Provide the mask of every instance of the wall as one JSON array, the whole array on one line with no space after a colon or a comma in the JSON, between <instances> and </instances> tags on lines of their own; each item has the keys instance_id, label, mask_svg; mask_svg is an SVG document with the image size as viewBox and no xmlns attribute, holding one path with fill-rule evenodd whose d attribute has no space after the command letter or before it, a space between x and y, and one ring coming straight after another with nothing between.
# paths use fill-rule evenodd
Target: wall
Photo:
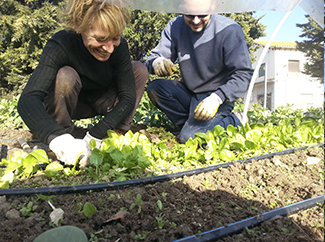
<instances>
[{"instance_id":1,"label":"wall","mask_svg":"<svg viewBox=\"0 0 325 242\"><path fill-rule=\"evenodd\" d=\"M280 105L293 104L293 108L300 108L305 110L310 107L322 107L324 98L324 86L316 79L301 73L303 69L304 64L307 60L303 53L288 45L288 47L283 47L271 46L267 53L263 62L261 63L266 63L268 85L267 92L271 94L271 103L267 106L272 110ZM259 95L264 95L264 76L257 77L253 90L250 107L253 103L257 103ZM291 72L289 70L289 60L299 60L299 68L300 72ZM263 49L261 48L255 52L255 55L258 59ZM252 67L255 68L256 64L255 62Z\"/></svg>"}]
</instances>

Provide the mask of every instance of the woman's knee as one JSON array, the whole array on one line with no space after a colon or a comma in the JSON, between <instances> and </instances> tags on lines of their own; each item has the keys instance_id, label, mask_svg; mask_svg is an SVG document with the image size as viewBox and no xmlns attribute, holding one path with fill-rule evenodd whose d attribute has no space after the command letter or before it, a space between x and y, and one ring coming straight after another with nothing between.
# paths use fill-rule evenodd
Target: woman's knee
<instances>
[{"instance_id":1,"label":"woman's knee","mask_svg":"<svg viewBox=\"0 0 325 242\"><path fill-rule=\"evenodd\" d=\"M61 68L60 68L56 76L56 88L58 88L63 91L68 92L77 88L80 89L81 89L82 86L81 81L79 75L76 70L69 66L65 66Z\"/></svg>"},{"instance_id":2,"label":"woman's knee","mask_svg":"<svg viewBox=\"0 0 325 242\"><path fill-rule=\"evenodd\" d=\"M146 83L146 82L148 78L148 72L147 68L143 63L136 61L135 61L130 64L132 64L133 72L135 77L135 81L138 82L142 82Z\"/></svg>"}]
</instances>

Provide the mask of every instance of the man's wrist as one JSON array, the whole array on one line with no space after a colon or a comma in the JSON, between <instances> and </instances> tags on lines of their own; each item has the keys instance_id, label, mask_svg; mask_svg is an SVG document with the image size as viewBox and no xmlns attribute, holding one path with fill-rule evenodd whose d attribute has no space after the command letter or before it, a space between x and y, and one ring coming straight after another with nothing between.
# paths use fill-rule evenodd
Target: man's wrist
<instances>
[{"instance_id":1,"label":"man's wrist","mask_svg":"<svg viewBox=\"0 0 325 242\"><path fill-rule=\"evenodd\" d=\"M225 95L223 93L219 88L216 92L213 92L217 95L218 95L222 102L224 102L226 99Z\"/></svg>"}]
</instances>

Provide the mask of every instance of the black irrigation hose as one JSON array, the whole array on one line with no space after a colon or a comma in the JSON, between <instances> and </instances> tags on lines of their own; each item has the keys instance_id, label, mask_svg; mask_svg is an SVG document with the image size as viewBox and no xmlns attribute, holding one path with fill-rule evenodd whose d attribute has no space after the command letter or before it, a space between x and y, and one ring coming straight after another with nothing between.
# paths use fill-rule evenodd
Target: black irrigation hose
<instances>
[{"instance_id":1,"label":"black irrigation hose","mask_svg":"<svg viewBox=\"0 0 325 242\"><path fill-rule=\"evenodd\" d=\"M237 233L247 227L252 227L257 225L261 223L276 217L277 216L286 216L292 213L297 213L298 211L306 209L314 206L320 203L324 203L324 195L309 199L299 202L267 212L256 216L215 229L196 235L191 236L181 239L172 241L175 242L202 242L215 241L224 237L230 235Z\"/></svg>"},{"instance_id":2,"label":"black irrigation hose","mask_svg":"<svg viewBox=\"0 0 325 242\"><path fill-rule=\"evenodd\" d=\"M48 187L35 188L17 189L0 189L0 196L28 196L37 194L50 195L55 195L77 193L83 193L87 192L92 191L96 192L106 190L112 190L120 188L140 185L153 184L159 182L167 181L176 178L180 178L184 176L189 176L194 175L227 167L234 164L235 162L244 163L248 163L254 160L259 160L269 158L271 158L276 155L282 155L292 153L296 151L303 150L308 148L319 147L324 146L324 143L312 147L308 146L301 147L268 154L250 158L220 164L202 168L194 169L192 170L163 175L130 180L104 183L92 184L70 186Z\"/></svg>"}]
</instances>

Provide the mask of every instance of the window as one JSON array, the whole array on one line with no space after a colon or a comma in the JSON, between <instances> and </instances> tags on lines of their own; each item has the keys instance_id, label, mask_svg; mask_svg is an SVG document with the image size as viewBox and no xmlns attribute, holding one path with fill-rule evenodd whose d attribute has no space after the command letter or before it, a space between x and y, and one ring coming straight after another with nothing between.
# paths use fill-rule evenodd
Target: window
<instances>
[{"instance_id":1,"label":"window","mask_svg":"<svg viewBox=\"0 0 325 242\"><path fill-rule=\"evenodd\" d=\"M264 76L265 76L265 63L264 63L260 66L259 73L259 77Z\"/></svg>"},{"instance_id":2,"label":"window","mask_svg":"<svg viewBox=\"0 0 325 242\"><path fill-rule=\"evenodd\" d=\"M272 94L270 91L268 94L267 92L266 107L267 109L271 110L271 106ZM264 94L259 94L261 95L257 95L257 103L264 107Z\"/></svg>"},{"instance_id":3,"label":"window","mask_svg":"<svg viewBox=\"0 0 325 242\"><path fill-rule=\"evenodd\" d=\"M288 72L295 73L300 72L300 61L298 60L289 60L288 63Z\"/></svg>"}]
</instances>

